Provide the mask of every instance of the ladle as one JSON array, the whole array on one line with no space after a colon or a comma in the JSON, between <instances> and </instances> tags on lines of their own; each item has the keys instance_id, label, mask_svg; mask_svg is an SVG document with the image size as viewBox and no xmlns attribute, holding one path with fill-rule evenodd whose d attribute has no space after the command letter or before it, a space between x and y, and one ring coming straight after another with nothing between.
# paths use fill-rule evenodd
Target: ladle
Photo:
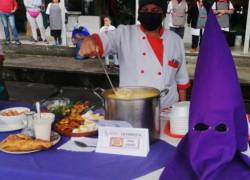
<instances>
[{"instance_id":1,"label":"ladle","mask_svg":"<svg viewBox=\"0 0 250 180\"><path fill-rule=\"evenodd\" d=\"M102 66L102 67L109 82L114 93L115 95L116 93L116 91L114 86L108 74L107 70L104 65L100 56L98 52L97 51L98 56L97 54L97 58Z\"/></svg>"},{"instance_id":2,"label":"ladle","mask_svg":"<svg viewBox=\"0 0 250 180\"><path fill-rule=\"evenodd\" d=\"M130 89L119 89L117 90L114 86L108 74L106 67L105 67L101 58L99 54L98 48L96 51L97 53L97 58L101 64L103 69L104 69L105 74L111 86L113 93L118 97L126 97L124 98L131 96L132 92Z\"/></svg>"}]
</instances>

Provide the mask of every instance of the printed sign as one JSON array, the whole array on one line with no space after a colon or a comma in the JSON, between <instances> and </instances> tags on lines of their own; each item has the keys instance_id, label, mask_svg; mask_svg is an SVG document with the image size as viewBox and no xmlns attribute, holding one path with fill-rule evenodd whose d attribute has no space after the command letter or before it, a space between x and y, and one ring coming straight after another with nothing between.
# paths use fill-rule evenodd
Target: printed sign
<instances>
[{"instance_id":1,"label":"printed sign","mask_svg":"<svg viewBox=\"0 0 250 180\"><path fill-rule=\"evenodd\" d=\"M142 157L146 157L149 151L149 133L148 129L138 128L132 128L112 127L99 127L98 132L98 140L97 145L96 152L102 153L106 153L124 155L138 156Z\"/></svg>"}]
</instances>

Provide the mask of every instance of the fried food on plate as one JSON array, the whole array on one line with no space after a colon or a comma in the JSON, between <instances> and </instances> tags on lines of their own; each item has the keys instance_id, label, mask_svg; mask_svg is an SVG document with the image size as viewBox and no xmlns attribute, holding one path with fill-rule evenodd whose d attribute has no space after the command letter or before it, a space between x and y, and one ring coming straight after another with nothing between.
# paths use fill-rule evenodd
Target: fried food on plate
<instances>
[{"instance_id":1,"label":"fried food on plate","mask_svg":"<svg viewBox=\"0 0 250 180\"><path fill-rule=\"evenodd\" d=\"M16 110L9 110L7 111L1 112L0 115L5 116L16 116L21 115L26 113L28 111L22 111L20 112Z\"/></svg>"},{"instance_id":2,"label":"fried food on plate","mask_svg":"<svg viewBox=\"0 0 250 180\"><path fill-rule=\"evenodd\" d=\"M52 144L51 142L37 139L33 139L32 137L22 134L17 134L13 135L10 135L0 143L0 149L2 149L8 151L14 152L29 151L45 149L51 148Z\"/></svg>"},{"instance_id":3,"label":"fried food on plate","mask_svg":"<svg viewBox=\"0 0 250 180\"><path fill-rule=\"evenodd\" d=\"M79 116L81 115L81 113L90 107L90 103L86 101L87 102L81 103L82 102L77 102L77 103L72 106L74 107L70 107L72 108L66 110L66 114L67 112L71 118L72 117L71 119L75 119L76 121L79 117L81 121L82 120Z\"/></svg>"}]
</instances>

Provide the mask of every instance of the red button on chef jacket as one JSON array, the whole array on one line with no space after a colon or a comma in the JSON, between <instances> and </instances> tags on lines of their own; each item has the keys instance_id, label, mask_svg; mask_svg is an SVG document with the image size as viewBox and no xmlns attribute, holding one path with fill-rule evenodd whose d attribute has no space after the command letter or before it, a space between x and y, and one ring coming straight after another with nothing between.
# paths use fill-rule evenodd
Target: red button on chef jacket
<instances>
[{"instance_id":1,"label":"red button on chef jacket","mask_svg":"<svg viewBox=\"0 0 250 180\"><path fill-rule=\"evenodd\" d=\"M163 49L164 51L163 43L163 39L155 37L148 35L147 36L148 41L156 56L160 64L163 65ZM161 37L164 31L164 28L162 27L161 26L160 33L160 35Z\"/></svg>"}]
</instances>

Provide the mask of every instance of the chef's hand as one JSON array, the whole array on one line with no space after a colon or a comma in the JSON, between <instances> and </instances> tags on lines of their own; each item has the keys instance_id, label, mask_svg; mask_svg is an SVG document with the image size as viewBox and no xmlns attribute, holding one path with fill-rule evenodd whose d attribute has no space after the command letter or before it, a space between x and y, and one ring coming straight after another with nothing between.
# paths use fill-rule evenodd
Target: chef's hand
<instances>
[{"instance_id":1,"label":"chef's hand","mask_svg":"<svg viewBox=\"0 0 250 180\"><path fill-rule=\"evenodd\" d=\"M85 38L84 39L81 46L80 51L81 52L79 52L82 57L90 56L91 57L98 56L99 50L99 48L95 40L92 36L89 36Z\"/></svg>"}]
</instances>

